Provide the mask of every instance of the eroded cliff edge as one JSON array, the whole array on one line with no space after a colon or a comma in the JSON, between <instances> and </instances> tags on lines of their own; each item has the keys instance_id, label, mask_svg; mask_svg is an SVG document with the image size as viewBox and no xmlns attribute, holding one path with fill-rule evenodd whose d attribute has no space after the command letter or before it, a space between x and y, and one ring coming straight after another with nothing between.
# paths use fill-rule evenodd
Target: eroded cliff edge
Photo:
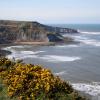
<instances>
[{"instance_id":1,"label":"eroded cliff edge","mask_svg":"<svg viewBox=\"0 0 100 100\"><path fill-rule=\"evenodd\" d=\"M66 28L54 27L41 24L37 22L20 21L14 21L0 20L0 44L10 43L23 42L54 42L63 41L68 40L66 41L71 41L71 39L70 38L66 38L66 39L60 34L65 33L78 33L78 31L73 29Z\"/></svg>"}]
</instances>

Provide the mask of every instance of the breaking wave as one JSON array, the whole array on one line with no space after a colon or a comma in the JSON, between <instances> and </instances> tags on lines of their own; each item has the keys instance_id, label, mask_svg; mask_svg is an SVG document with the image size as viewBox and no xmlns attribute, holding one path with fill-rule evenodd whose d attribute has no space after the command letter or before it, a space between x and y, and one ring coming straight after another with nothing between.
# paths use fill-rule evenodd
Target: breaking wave
<instances>
[{"instance_id":1,"label":"breaking wave","mask_svg":"<svg viewBox=\"0 0 100 100\"><path fill-rule=\"evenodd\" d=\"M77 45L61 45L63 46L59 45L54 47L61 48L72 47L80 47Z\"/></svg>"},{"instance_id":2,"label":"breaking wave","mask_svg":"<svg viewBox=\"0 0 100 100\"><path fill-rule=\"evenodd\" d=\"M79 33L86 34L98 35L100 35L100 32L86 32L78 30Z\"/></svg>"},{"instance_id":3,"label":"breaking wave","mask_svg":"<svg viewBox=\"0 0 100 100\"><path fill-rule=\"evenodd\" d=\"M73 88L79 91L85 92L86 93L92 96L95 96L100 95L100 82L93 82L91 83L76 83L72 84Z\"/></svg>"},{"instance_id":4,"label":"breaking wave","mask_svg":"<svg viewBox=\"0 0 100 100\"><path fill-rule=\"evenodd\" d=\"M100 41L98 40L88 38L90 37L80 36L75 36L75 40L77 41L81 41L80 42L85 44L88 45L96 46L100 46Z\"/></svg>"},{"instance_id":5,"label":"breaking wave","mask_svg":"<svg viewBox=\"0 0 100 100\"><path fill-rule=\"evenodd\" d=\"M19 59L32 58L36 58L37 56L37 54L45 52L46 51L17 51L13 48L17 47L15 48L19 47L17 48L23 48L23 46L12 46L8 47L2 49L4 50L7 50L13 52L11 54L6 56L7 58L11 59L16 58L14 59Z\"/></svg>"},{"instance_id":6,"label":"breaking wave","mask_svg":"<svg viewBox=\"0 0 100 100\"><path fill-rule=\"evenodd\" d=\"M55 62L53 63L60 62L73 61L80 60L81 58L80 57L76 57L72 56L73 57L66 56L52 55L40 55L40 53L46 52L44 51L17 51L15 50L11 47L7 47L3 49L6 50L13 52L11 53L13 54L7 55L7 58L11 59L15 58L16 59L21 59L30 58L34 58L44 60L47 62Z\"/></svg>"},{"instance_id":7,"label":"breaking wave","mask_svg":"<svg viewBox=\"0 0 100 100\"><path fill-rule=\"evenodd\" d=\"M62 71L60 72L54 73L55 75L60 76L67 74L67 72L66 71Z\"/></svg>"},{"instance_id":8,"label":"breaking wave","mask_svg":"<svg viewBox=\"0 0 100 100\"><path fill-rule=\"evenodd\" d=\"M53 63L60 62L73 61L74 61L82 59L79 57L72 57L64 56L52 55L45 55L41 57L38 58L45 60L49 62L55 62Z\"/></svg>"}]
</instances>

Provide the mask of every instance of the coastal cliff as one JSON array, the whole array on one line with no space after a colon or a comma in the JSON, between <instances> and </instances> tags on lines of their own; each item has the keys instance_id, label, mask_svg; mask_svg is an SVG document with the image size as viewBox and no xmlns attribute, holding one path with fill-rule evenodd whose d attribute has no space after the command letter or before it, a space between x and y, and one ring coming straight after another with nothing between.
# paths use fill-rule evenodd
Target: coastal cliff
<instances>
[{"instance_id":1,"label":"coastal cliff","mask_svg":"<svg viewBox=\"0 0 100 100\"><path fill-rule=\"evenodd\" d=\"M78 33L77 30L66 28L54 27L41 24L37 22L20 21L14 21L0 20L0 44L6 43L25 42L56 42L65 40L65 38L60 34L65 33ZM68 38L67 38L68 41L72 40Z\"/></svg>"}]
</instances>

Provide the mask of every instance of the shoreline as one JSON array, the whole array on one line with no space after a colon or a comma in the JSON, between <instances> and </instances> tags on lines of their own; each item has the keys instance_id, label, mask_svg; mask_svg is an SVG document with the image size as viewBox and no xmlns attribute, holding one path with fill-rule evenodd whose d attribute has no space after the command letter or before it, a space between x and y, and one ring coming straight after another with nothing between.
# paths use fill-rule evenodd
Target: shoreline
<instances>
[{"instance_id":1,"label":"shoreline","mask_svg":"<svg viewBox=\"0 0 100 100\"><path fill-rule=\"evenodd\" d=\"M0 49L1 47L0 52L1 53L2 52L6 53L3 55L7 56L5 55L11 54L11 52L6 50L2 50L2 47L10 46L14 46L15 45L15 46L20 45L28 45L29 44L30 45L32 45L32 41L31 43L29 42L28 44L24 44L26 43L24 42L25 43L22 43L18 44L20 43L16 44L18 43L14 44L8 44L10 45L6 44L1 45L3 46L0 45ZM97 96L93 96L88 94L83 91L79 91L77 90L80 94L81 95L89 99L90 100L100 100L97 98L99 98L98 94ZM33 46L43 46L41 45L48 46L47 44L44 45L43 42L40 44L38 42L33 44L35 45ZM37 45L38 43L39 45ZM50 45L50 44L49 43L49 45Z\"/></svg>"},{"instance_id":2,"label":"shoreline","mask_svg":"<svg viewBox=\"0 0 100 100\"><path fill-rule=\"evenodd\" d=\"M11 54L11 52L6 50L3 50L2 48L10 46L24 45L38 46L49 46L62 45L67 44L65 45L74 44L78 44L80 42L76 41L64 41L62 42L16 42L12 43L0 44L0 56L5 56L9 54Z\"/></svg>"},{"instance_id":3,"label":"shoreline","mask_svg":"<svg viewBox=\"0 0 100 100\"><path fill-rule=\"evenodd\" d=\"M51 45L56 43L53 42L16 42L12 43L0 44L0 49L2 47L15 45Z\"/></svg>"},{"instance_id":4,"label":"shoreline","mask_svg":"<svg viewBox=\"0 0 100 100\"><path fill-rule=\"evenodd\" d=\"M11 54L12 52L5 50L1 50L0 48L0 57L5 57L7 55Z\"/></svg>"},{"instance_id":5,"label":"shoreline","mask_svg":"<svg viewBox=\"0 0 100 100\"><path fill-rule=\"evenodd\" d=\"M37 42L39 41L35 42L37 41L33 42L35 41L29 42L20 42L6 43L0 44L0 48L2 46L6 46L19 45L35 45L39 46L37 45L41 46L39 45L44 46L52 45L61 44L76 44L80 43L80 41L76 41L72 40L72 42L70 39L69 41L65 41L53 42Z\"/></svg>"},{"instance_id":6,"label":"shoreline","mask_svg":"<svg viewBox=\"0 0 100 100\"><path fill-rule=\"evenodd\" d=\"M53 42L14 42L15 45L33 45L40 46L44 46L55 45L57 43Z\"/></svg>"}]
</instances>

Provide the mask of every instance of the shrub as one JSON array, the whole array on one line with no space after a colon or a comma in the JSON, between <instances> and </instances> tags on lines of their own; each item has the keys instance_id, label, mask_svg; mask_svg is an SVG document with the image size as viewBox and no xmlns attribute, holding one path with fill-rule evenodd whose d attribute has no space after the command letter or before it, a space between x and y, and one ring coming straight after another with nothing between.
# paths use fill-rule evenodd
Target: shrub
<instances>
[{"instance_id":1,"label":"shrub","mask_svg":"<svg viewBox=\"0 0 100 100\"><path fill-rule=\"evenodd\" d=\"M6 70L1 71L1 76L3 80L4 84L6 84L8 88L8 94L11 98L16 97L17 97L21 100L85 100L77 94L77 93L68 82L63 81L58 77L53 75L50 70L43 68L39 65L26 64L20 63L14 63L13 66L11 61L7 59L5 60L4 58L2 65L1 63L1 67L4 63L5 66L7 66ZM11 67L9 68L7 67L11 65Z\"/></svg>"}]
</instances>

